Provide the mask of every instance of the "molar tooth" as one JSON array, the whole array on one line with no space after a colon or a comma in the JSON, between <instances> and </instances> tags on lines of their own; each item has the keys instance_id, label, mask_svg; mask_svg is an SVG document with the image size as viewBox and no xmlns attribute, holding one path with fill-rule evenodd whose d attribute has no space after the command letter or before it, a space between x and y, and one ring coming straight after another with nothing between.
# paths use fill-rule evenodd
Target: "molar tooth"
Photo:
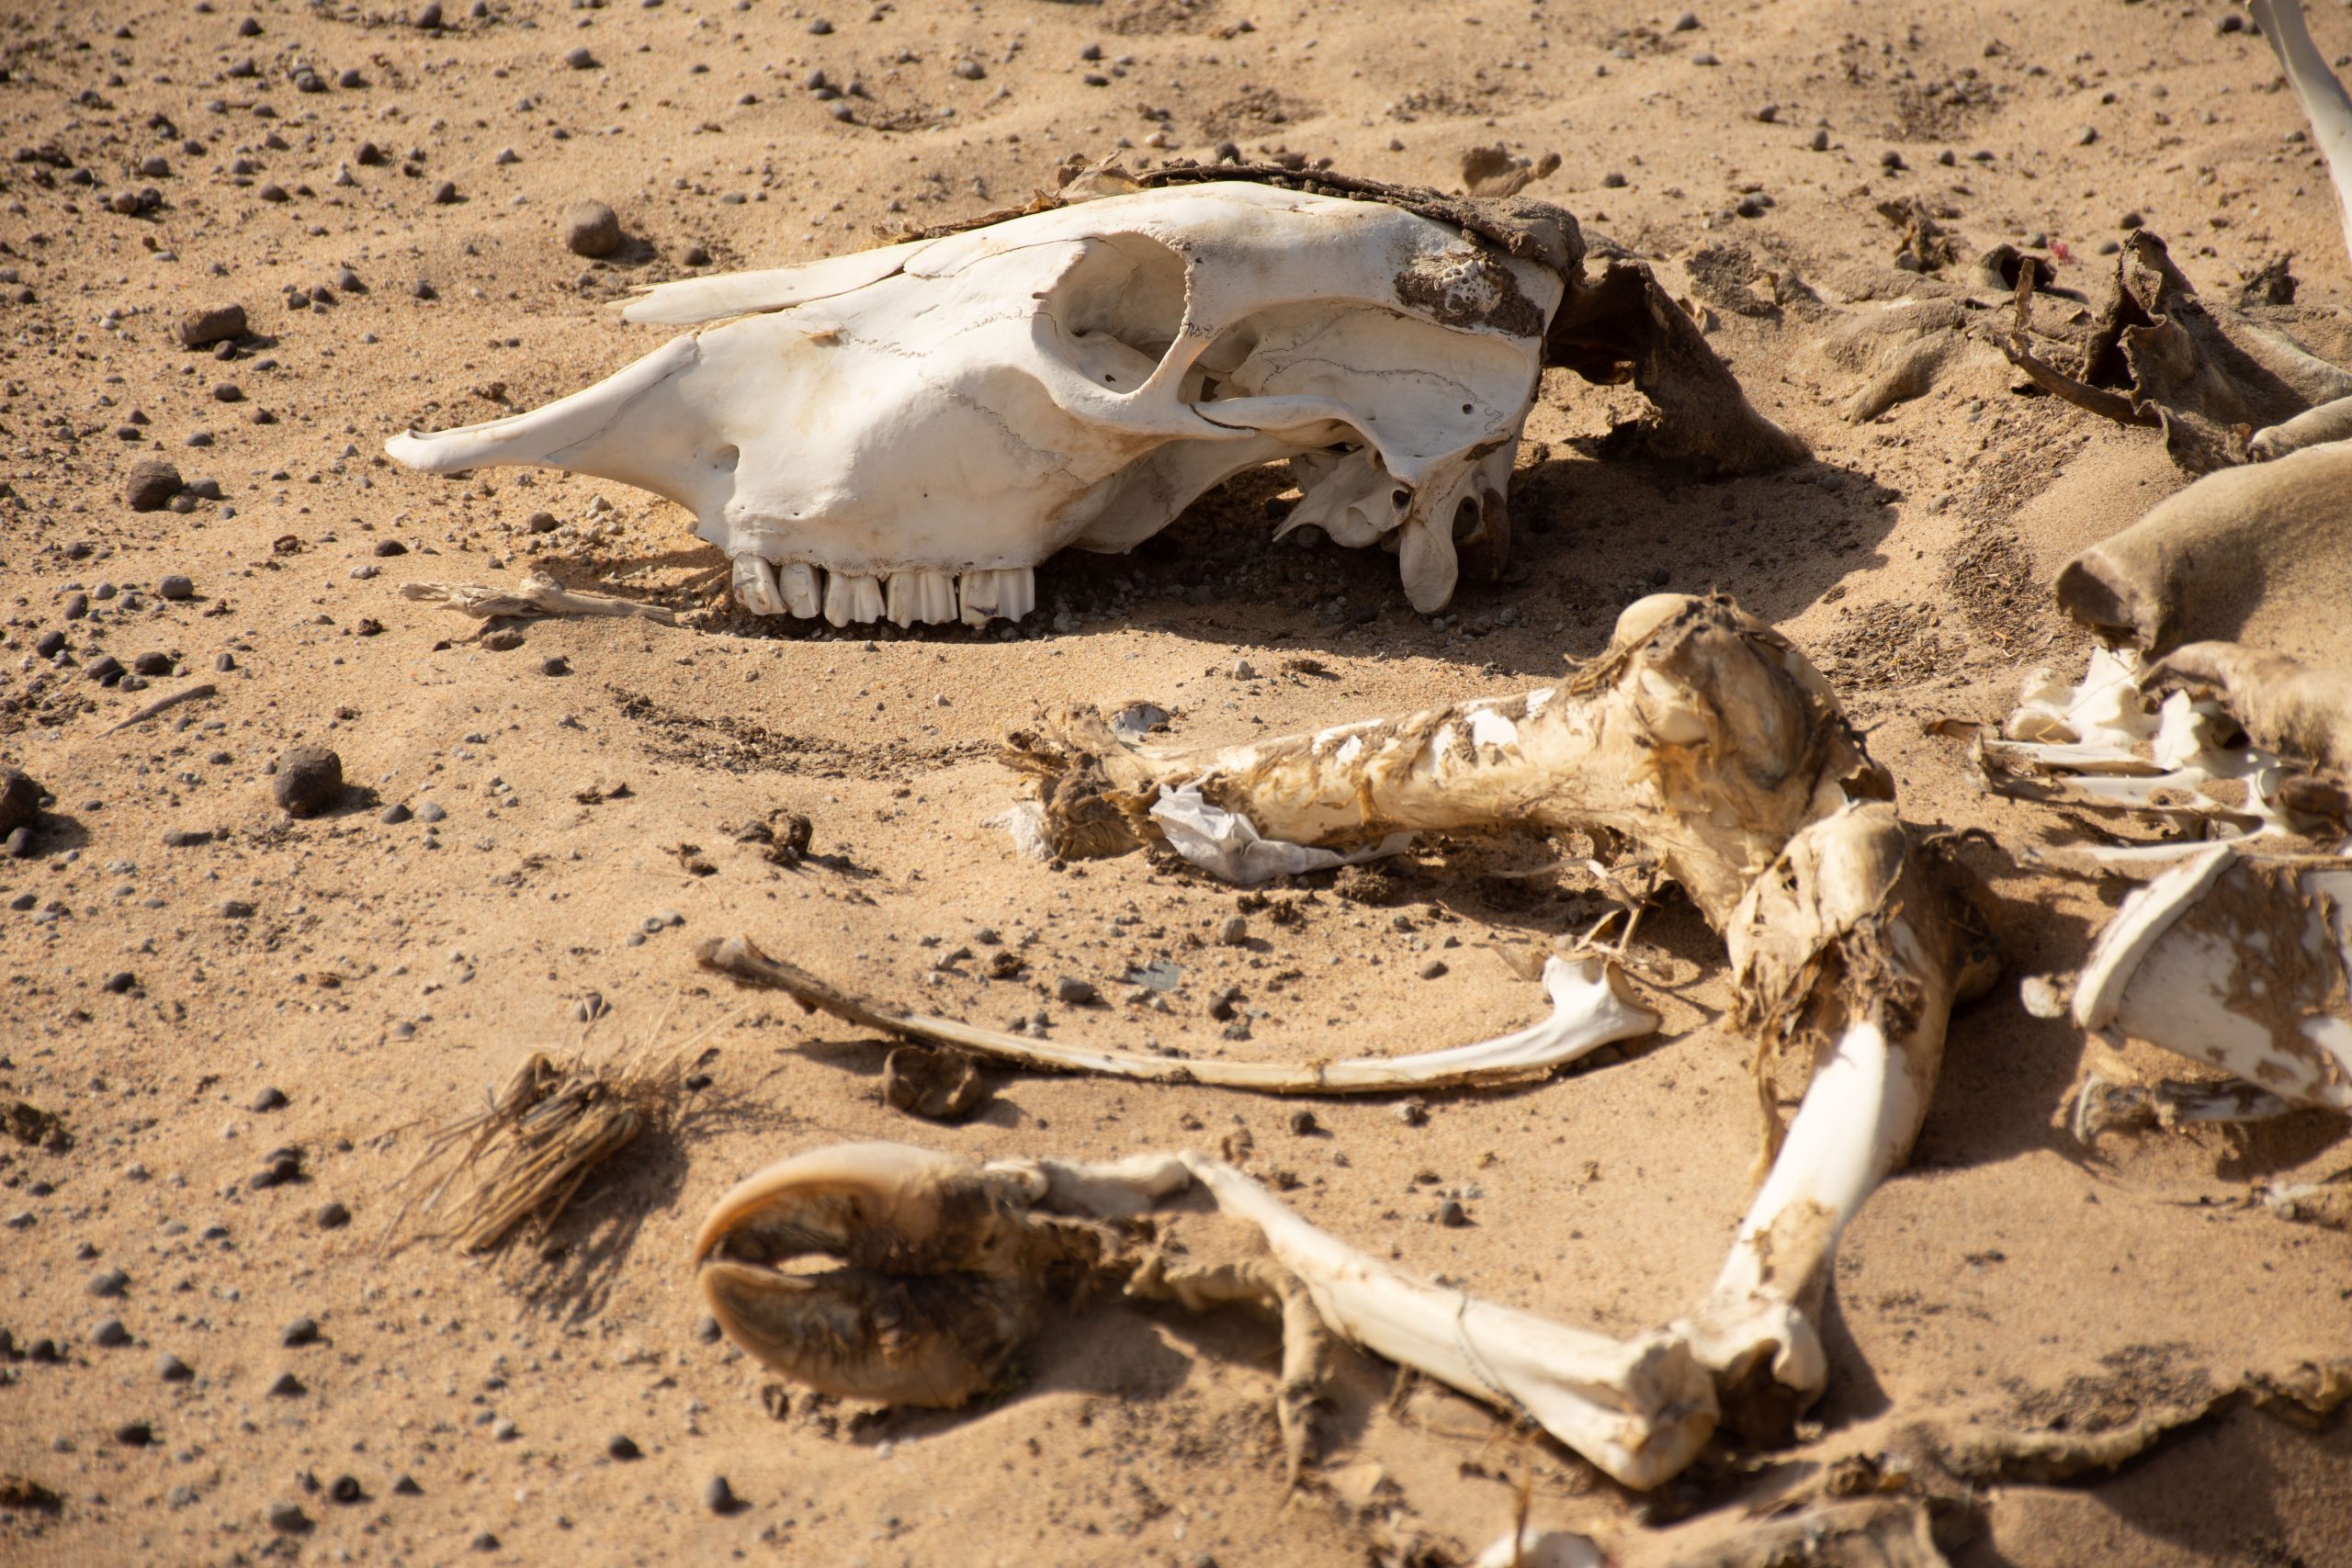
<instances>
[{"instance_id":1,"label":"molar tooth","mask_svg":"<svg viewBox=\"0 0 2352 1568\"><path fill-rule=\"evenodd\" d=\"M880 618L885 609L880 582L875 578L827 570L823 607L824 615L829 623L837 627L854 623L867 623Z\"/></svg>"},{"instance_id":2,"label":"molar tooth","mask_svg":"<svg viewBox=\"0 0 2352 1568\"><path fill-rule=\"evenodd\" d=\"M918 573L903 570L889 573L884 581L888 619L903 628L909 626L919 617Z\"/></svg>"},{"instance_id":3,"label":"molar tooth","mask_svg":"<svg viewBox=\"0 0 2352 1568\"><path fill-rule=\"evenodd\" d=\"M985 626L997 613L997 573L992 570L974 570L962 573L958 580L962 621L974 626Z\"/></svg>"},{"instance_id":4,"label":"molar tooth","mask_svg":"<svg viewBox=\"0 0 2352 1568\"><path fill-rule=\"evenodd\" d=\"M805 563L786 561L776 568L777 587L783 603L792 615L799 618L813 618L821 612L822 594L816 569Z\"/></svg>"},{"instance_id":5,"label":"molar tooth","mask_svg":"<svg viewBox=\"0 0 2352 1568\"><path fill-rule=\"evenodd\" d=\"M996 573L998 615L1017 622L1026 616L1035 606L1035 568L1024 567L1000 570Z\"/></svg>"},{"instance_id":6,"label":"molar tooth","mask_svg":"<svg viewBox=\"0 0 2352 1568\"><path fill-rule=\"evenodd\" d=\"M951 623L957 619L958 608L954 575L944 570L925 570L914 573L917 618L928 624Z\"/></svg>"},{"instance_id":7,"label":"molar tooth","mask_svg":"<svg viewBox=\"0 0 2352 1568\"><path fill-rule=\"evenodd\" d=\"M785 601L779 592L774 569L761 557L746 554L732 558L732 591L737 603L752 614L766 616L781 615L786 612Z\"/></svg>"}]
</instances>

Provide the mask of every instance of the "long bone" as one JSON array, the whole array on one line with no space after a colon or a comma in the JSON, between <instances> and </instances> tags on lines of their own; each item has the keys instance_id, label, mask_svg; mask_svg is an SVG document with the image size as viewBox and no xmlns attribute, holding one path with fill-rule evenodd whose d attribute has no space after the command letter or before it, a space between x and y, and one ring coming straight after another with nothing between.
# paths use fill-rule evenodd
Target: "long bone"
<instances>
[{"instance_id":1,"label":"long bone","mask_svg":"<svg viewBox=\"0 0 2352 1568\"><path fill-rule=\"evenodd\" d=\"M1477 1394L1524 1407L1556 1436L1630 1486L1669 1479L1726 1412L1750 1435L1778 1435L1825 1384L1826 1366L1811 1319L1838 1236L1872 1190L1908 1153L1932 1089L1951 1005L1986 981L1984 931L1881 798L1887 789L1817 674L1792 647L1726 601L1659 596L1628 608L1607 653L1562 685L1507 702L1479 702L1222 750L1147 748L1120 736L1100 714L1074 713L1013 742L1013 761L1044 780L1047 817L1095 849L1148 830L1148 803L1160 784L1198 780L1205 795L1291 841L1330 842L1406 828L1599 827L1642 841L1725 938L1736 976L1739 1020L1758 1037L1759 1082L1783 1050L1810 1052L1812 1078L1784 1141L1768 1093L1767 1175L1714 1286L1689 1317L1616 1349L1636 1359L1605 1378L1588 1337L1543 1341L1532 1366L1568 1390L1554 1409L1490 1375L1463 1376L1492 1361L1484 1347L1432 1337L1414 1291L1331 1238L1269 1218L1268 1205L1184 1158L1228 1213L1247 1213L1329 1325L1352 1340ZM811 1313L802 1287L786 1286L763 1303L757 1274L721 1274L739 1314L764 1311L790 1325ZM770 1173L724 1202L705 1228L701 1261L764 1202L762 1190L793 1186ZM1670 1351L1706 1370L1706 1401L1635 1371ZM1361 1313L1317 1292L1324 1277L1376 1280ZM770 1322L742 1342L775 1345L780 1331ZM773 1362L790 1373L797 1349Z\"/></svg>"}]
</instances>

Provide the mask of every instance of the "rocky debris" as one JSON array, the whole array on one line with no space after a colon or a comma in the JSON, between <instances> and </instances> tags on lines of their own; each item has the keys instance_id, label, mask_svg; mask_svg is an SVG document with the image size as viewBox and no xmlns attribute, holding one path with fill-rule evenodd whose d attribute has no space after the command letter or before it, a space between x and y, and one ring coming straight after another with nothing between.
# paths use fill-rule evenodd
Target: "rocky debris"
<instances>
[{"instance_id":1,"label":"rocky debris","mask_svg":"<svg viewBox=\"0 0 2352 1568\"><path fill-rule=\"evenodd\" d=\"M40 817L44 792L40 784L20 770L10 768L0 771L0 837L36 825Z\"/></svg>"},{"instance_id":2,"label":"rocky debris","mask_svg":"<svg viewBox=\"0 0 2352 1568\"><path fill-rule=\"evenodd\" d=\"M182 477L172 464L158 458L145 458L134 465L126 481L125 499L131 511L144 513L164 509L185 487Z\"/></svg>"},{"instance_id":3,"label":"rocky debris","mask_svg":"<svg viewBox=\"0 0 2352 1568\"><path fill-rule=\"evenodd\" d=\"M248 319L243 305L236 302L224 302L190 310L181 318L176 326L176 334L183 346L191 349L204 348L243 336L248 332Z\"/></svg>"},{"instance_id":4,"label":"rocky debris","mask_svg":"<svg viewBox=\"0 0 2352 1568\"><path fill-rule=\"evenodd\" d=\"M194 593L194 585L190 578L184 574L171 573L159 577L156 592L165 601L179 602L190 599Z\"/></svg>"},{"instance_id":5,"label":"rocky debris","mask_svg":"<svg viewBox=\"0 0 2352 1568\"><path fill-rule=\"evenodd\" d=\"M561 216L560 230L567 250L582 257L598 258L612 255L622 244L622 231L617 215L608 205L594 200L581 200L571 205Z\"/></svg>"},{"instance_id":6,"label":"rocky debris","mask_svg":"<svg viewBox=\"0 0 2352 1568\"><path fill-rule=\"evenodd\" d=\"M334 806L344 793L345 784L342 761L334 751L324 748L302 747L288 750L277 761L272 790L275 802L290 815L300 818L315 816Z\"/></svg>"}]
</instances>

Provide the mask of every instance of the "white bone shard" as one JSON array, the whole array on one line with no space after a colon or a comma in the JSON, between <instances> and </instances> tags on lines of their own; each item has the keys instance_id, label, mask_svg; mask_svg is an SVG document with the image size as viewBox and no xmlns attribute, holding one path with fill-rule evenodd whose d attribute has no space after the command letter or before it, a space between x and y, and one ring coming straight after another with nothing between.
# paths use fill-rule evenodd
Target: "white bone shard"
<instances>
[{"instance_id":1,"label":"white bone shard","mask_svg":"<svg viewBox=\"0 0 2352 1568\"><path fill-rule=\"evenodd\" d=\"M1030 1067L1162 1082L1186 1082L1272 1093L1363 1093L1408 1089L1502 1084L1540 1078L1603 1045L1648 1034L1658 1026L1658 1015L1638 1003L1616 964L1594 955L1548 956L1542 975L1554 1011L1543 1021L1486 1042L1392 1057L1361 1057L1300 1064L1172 1057L1060 1043L920 1014L899 1015L846 997L792 965L769 957L746 937L708 940L695 949L699 962L751 983L785 990L811 1008L912 1039Z\"/></svg>"},{"instance_id":2,"label":"white bone shard","mask_svg":"<svg viewBox=\"0 0 2352 1568\"><path fill-rule=\"evenodd\" d=\"M443 604L481 619L562 615L639 616L665 626L674 624L674 614L662 606L568 589L548 573L531 572L515 587L415 581L401 586L402 596L413 601Z\"/></svg>"},{"instance_id":3,"label":"white bone shard","mask_svg":"<svg viewBox=\"0 0 2352 1568\"><path fill-rule=\"evenodd\" d=\"M1297 519L1323 521L1336 537L1395 547L1410 601L1425 612L1446 604L1456 581L1455 541L1501 508L1520 432L1539 382L1544 330L1565 290L1563 275L1396 206L1222 181L1087 200L963 232L764 273L662 284L626 308L627 319L683 323L757 312L673 341L599 384L533 412L460 429L395 436L386 449L408 465L441 474L503 463L552 466L634 484L679 502L733 562L738 600L758 614L822 615L832 624L945 619L941 581L954 577L963 620L1019 619L1035 608L1034 566L1064 547L1124 551L1161 529L1194 499L1238 470L1283 457L1300 459L1308 488ZM781 571L775 592L750 560ZM820 606L808 572L824 573Z\"/></svg>"},{"instance_id":4,"label":"white bone shard","mask_svg":"<svg viewBox=\"0 0 2352 1568\"><path fill-rule=\"evenodd\" d=\"M2260 845L2219 842L2130 894L2099 937L2074 990L2073 1015L2086 1030L2114 1032L2217 1068L2290 1103L2352 1111L2352 1004L2346 1001L2352 958L2352 854L2313 855L2268 851Z\"/></svg>"}]
</instances>

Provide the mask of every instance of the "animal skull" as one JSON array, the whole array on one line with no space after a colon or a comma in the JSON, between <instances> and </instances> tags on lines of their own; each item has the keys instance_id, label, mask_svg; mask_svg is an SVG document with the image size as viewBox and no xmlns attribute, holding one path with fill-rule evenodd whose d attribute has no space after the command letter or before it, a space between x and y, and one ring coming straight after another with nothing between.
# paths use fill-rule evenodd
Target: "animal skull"
<instances>
[{"instance_id":1,"label":"animal skull","mask_svg":"<svg viewBox=\"0 0 2352 1568\"><path fill-rule=\"evenodd\" d=\"M1288 525L1317 525L1340 542L1395 549L1410 602L1425 613L1447 604L1457 579L1456 539L1496 536L1518 438L1540 378L1545 330L1566 288L1564 274L1396 206L1227 180L1099 197L964 231L775 271L667 283L628 305L627 320L678 323L744 318L677 339L600 383L537 411L462 429L393 437L387 451L414 468L444 473L499 463L553 466L635 484L679 502L732 561L735 596L752 612L850 622L1018 619L1035 606L1035 565L1065 546L1124 551L1164 527L1192 501L1242 468L1290 457L1306 491Z\"/></svg>"}]
</instances>

